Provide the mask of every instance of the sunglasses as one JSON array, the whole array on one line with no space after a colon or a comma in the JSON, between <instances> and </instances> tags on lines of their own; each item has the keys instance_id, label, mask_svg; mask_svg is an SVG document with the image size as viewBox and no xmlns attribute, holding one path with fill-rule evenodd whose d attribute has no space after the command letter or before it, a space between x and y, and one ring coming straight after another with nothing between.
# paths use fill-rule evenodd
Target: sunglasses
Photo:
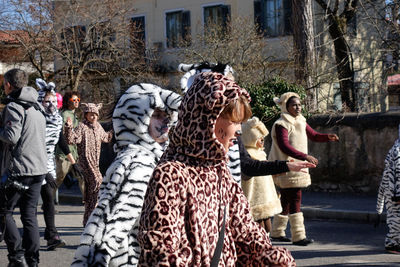
<instances>
[{"instance_id":1,"label":"sunglasses","mask_svg":"<svg viewBox=\"0 0 400 267\"><path fill-rule=\"evenodd\" d=\"M80 98L70 98L69 100L72 102L80 102Z\"/></svg>"}]
</instances>

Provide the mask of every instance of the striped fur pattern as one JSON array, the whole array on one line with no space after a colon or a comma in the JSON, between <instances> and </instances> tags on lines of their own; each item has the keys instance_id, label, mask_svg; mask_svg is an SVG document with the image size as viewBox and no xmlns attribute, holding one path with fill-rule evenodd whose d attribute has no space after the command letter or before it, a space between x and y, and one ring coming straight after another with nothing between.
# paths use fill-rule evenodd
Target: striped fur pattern
<instances>
[{"instance_id":1,"label":"striped fur pattern","mask_svg":"<svg viewBox=\"0 0 400 267\"><path fill-rule=\"evenodd\" d=\"M201 73L211 71L212 66L215 66L216 64L183 64L183 63L178 66L178 70L186 73L182 77L180 81L180 85L182 89L187 91L192 84L196 76ZM241 178L240 157L239 148L238 144L233 145L235 146L230 147L228 155L229 157L228 167L231 173L234 180L240 184L241 182ZM229 73L235 73L230 65L226 65L224 69L222 74L226 75ZM211 65L207 67L206 65Z\"/></svg>"},{"instance_id":2,"label":"striped fur pattern","mask_svg":"<svg viewBox=\"0 0 400 267\"><path fill-rule=\"evenodd\" d=\"M120 98L113 112L113 123L116 139L115 149L117 156L107 171L101 186L98 205L90 217L82 235L72 266L136 266L140 252L136 239L138 227L136 222L142 207L144 196L150 176L163 151L163 147L152 139L148 132L148 127L152 113L157 108L167 112L172 120L176 120L178 107L181 101L181 96L171 91L163 89L153 84L139 84L131 87Z\"/></svg>"},{"instance_id":3,"label":"striped fur pattern","mask_svg":"<svg viewBox=\"0 0 400 267\"><path fill-rule=\"evenodd\" d=\"M62 127L63 123L63 120L61 116L57 111L55 114L50 114L46 113L45 115L46 121L46 149L48 158L47 163L47 171L52 174L52 175L54 179L56 178L55 163L55 148L59 140Z\"/></svg>"},{"instance_id":4,"label":"striped fur pattern","mask_svg":"<svg viewBox=\"0 0 400 267\"><path fill-rule=\"evenodd\" d=\"M392 246L400 246L400 204L396 203L400 200L400 137L394 144L387 154L385 161L385 166L381 182L379 188L377 200L377 205L376 209L379 214L383 213L384 206L386 206L387 216L386 220L388 228L388 232L385 239L385 247ZM397 197L397 199L393 200L392 197Z\"/></svg>"}]
</instances>

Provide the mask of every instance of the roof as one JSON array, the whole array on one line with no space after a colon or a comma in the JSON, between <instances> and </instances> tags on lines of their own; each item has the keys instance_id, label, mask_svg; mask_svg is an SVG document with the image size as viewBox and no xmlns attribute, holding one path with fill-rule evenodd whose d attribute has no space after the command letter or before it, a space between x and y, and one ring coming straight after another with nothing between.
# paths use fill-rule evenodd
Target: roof
<instances>
[{"instance_id":1,"label":"roof","mask_svg":"<svg viewBox=\"0 0 400 267\"><path fill-rule=\"evenodd\" d=\"M11 44L18 44L19 42L17 38L14 36L18 36L24 38L28 38L28 34L26 31L18 30L12 30L8 31L0 31L0 43Z\"/></svg>"}]
</instances>

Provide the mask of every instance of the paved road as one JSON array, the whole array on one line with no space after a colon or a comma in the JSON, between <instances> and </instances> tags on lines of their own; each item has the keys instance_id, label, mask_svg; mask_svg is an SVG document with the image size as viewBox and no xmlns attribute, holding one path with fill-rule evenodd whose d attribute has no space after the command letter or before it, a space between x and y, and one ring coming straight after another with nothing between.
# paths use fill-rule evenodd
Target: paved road
<instances>
[{"instance_id":1,"label":"paved road","mask_svg":"<svg viewBox=\"0 0 400 267\"><path fill-rule=\"evenodd\" d=\"M297 262L298 266L400 266L400 255L394 255L385 253L383 245L386 226L381 224L376 230L371 224L344 222L338 221L306 220L308 235L316 240L315 244L305 247L294 246L283 243L277 243L274 245L283 245L290 249ZM49 252L45 250L45 241L41 238L41 250L40 252L41 262L40 266L55 266L60 267L67 266L71 263L76 247L79 242L79 236L82 230L81 224L83 215L83 206L60 205L57 208L59 212L56 217L56 221L59 231L67 242L68 246ZM7 266L7 251L3 241L0 245L0 266ZM39 208L39 223L42 234L44 227L43 217ZM17 221L20 226L19 217Z\"/></svg>"}]
</instances>

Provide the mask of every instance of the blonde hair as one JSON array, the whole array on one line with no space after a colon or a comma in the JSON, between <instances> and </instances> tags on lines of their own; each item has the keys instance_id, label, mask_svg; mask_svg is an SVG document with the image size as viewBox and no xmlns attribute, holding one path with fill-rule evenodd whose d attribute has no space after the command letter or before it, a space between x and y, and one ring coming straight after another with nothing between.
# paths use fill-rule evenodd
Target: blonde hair
<instances>
[{"instance_id":1,"label":"blonde hair","mask_svg":"<svg viewBox=\"0 0 400 267\"><path fill-rule=\"evenodd\" d=\"M230 119L231 121L236 122L244 122L248 120L252 115L252 113L250 105L247 98L243 95L241 95L237 100L233 101L230 102L223 110L220 115L221 117Z\"/></svg>"}]
</instances>

